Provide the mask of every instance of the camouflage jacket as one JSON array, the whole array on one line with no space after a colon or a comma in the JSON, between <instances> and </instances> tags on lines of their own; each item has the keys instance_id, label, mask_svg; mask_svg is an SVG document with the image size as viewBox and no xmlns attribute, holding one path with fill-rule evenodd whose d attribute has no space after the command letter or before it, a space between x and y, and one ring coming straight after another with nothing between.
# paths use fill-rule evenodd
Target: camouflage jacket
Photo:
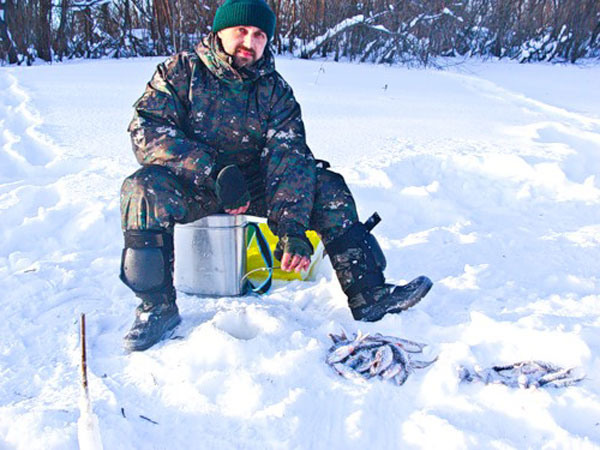
<instances>
[{"instance_id":1,"label":"camouflage jacket","mask_svg":"<svg viewBox=\"0 0 600 450\"><path fill-rule=\"evenodd\" d=\"M196 47L195 52L179 53L158 66L142 97L135 104L135 115L129 126L134 152L139 163L143 165L157 164L168 167L178 176L198 187L212 186L220 168L232 163L238 165L245 174L259 174L264 191L269 222L278 236L305 234L313 206L316 178L315 160L305 141L305 132L300 109L290 87L275 69L272 53L267 47L263 57L249 69L233 69L230 57L224 53L219 41L211 34Z\"/></svg>"}]
</instances>

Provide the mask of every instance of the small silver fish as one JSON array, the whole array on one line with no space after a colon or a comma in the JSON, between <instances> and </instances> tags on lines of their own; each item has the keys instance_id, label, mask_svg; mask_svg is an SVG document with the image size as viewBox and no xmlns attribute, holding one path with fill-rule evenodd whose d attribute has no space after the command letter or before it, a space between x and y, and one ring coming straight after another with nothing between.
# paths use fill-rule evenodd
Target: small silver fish
<instances>
[{"instance_id":1,"label":"small silver fish","mask_svg":"<svg viewBox=\"0 0 600 450\"><path fill-rule=\"evenodd\" d=\"M554 383L555 385L557 381L559 385L562 380L577 382L583 380L586 376L583 374L575 374L576 368L571 368L562 370L552 373L550 373L542 377L539 381L540 386L542 386L550 383Z\"/></svg>"},{"instance_id":2,"label":"small silver fish","mask_svg":"<svg viewBox=\"0 0 600 450\"><path fill-rule=\"evenodd\" d=\"M381 378L386 380L394 377L404 370L402 365L396 362L392 362L390 366L379 374Z\"/></svg>"},{"instance_id":3,"label":"small silver fish","mask_svg":"<svg viewBox=\"0 0 600 450\"><path fill-rule=\"evenodd\" d=\"M385 336L378 333L371 338L392 344L397 345L402 348L407 352L412 353L422 353L423 349L428 345L405 339L392 336Z\"/></svg>"},{"instance_id":4,"label":"small silver fish","mask_svg":"<svg viewBox=\"0 0 600 450\"><path fill-rule=\"evenodd\" d=\"M363 335L359 332L355 340L347 344L339 346L328 356L327 361L331 365L332 365L345 359L356 350L361 343L368 335L368 334Z\"/></svg>"},{"instance_id":5,"label":"small silver fish","mask_svg":"<svg viewBox=\"0 0 600 450\"><path fill-rule=\"evenodd\" d=\"M472 370L464 366L459 368L458 371L460 380L469 382L476 381L480 381L486 383L503 384L510 387L531 388L535 388L547 386L560 387L569 386L583 380L585 375L574 374L575 368L565 369L550 363L542 361L522 361L513 364L501 366L493 366L487 369L482 369L476 365Z\"/></svg>"},{"instance_id":6,"label":"small silver fish","mask_svg":"<svg viewBox=\"0 0 600 450\"><path fill-rule=\"evenodd\" d=\"M338 374L348 378L361 377L366 379L377 377L386 380L392 380L401 386L415 369L425 368L437 361L437 357L430 361L413 360L411 354L421 353L426 344L423 344L408 340L391 336L384 336L378 333L372 336L358 332L349 338L345 332L339 335L331 334L329 335L333 342L333 346L329 350L329 354L326 360L334 368Z\"/></svg>"},{"instance_id":7,"label":"small silver fish","mask_svg":"<svg viewBox=\"0 0 600 450\"><path fill-rule=\"evenodd\" d=\"M355 368L356 371L360 373L364 373L365 372L370 374L370 369L373 364L375 360L375 356L374 354L375 352L371 349L365 349L364 351L363 349L364 358L363 362Z\"/></svg>"},{"instance_id":8,"label":"small silver fish","mask_svg":"<svg viewBox=\"0 0 600 450\"><path fill-rule=\"evenodd\" d=\"M332 334L334 333L329 333L329 336L335 344L341 341L349 341L346 331L342 328L342 330L340 334L338 335Z\"/></svg>"},{"instance_id":9,"label":"small silver fish","mask_svg":"<svg viewBox=\"0 0 600 450\"><path fill-rule=\"evenodd\" d=\"M362 349L356 351L345 360L344 364L349 367L358 372L357 368L360 367L368 361L370 362L372 359L371 350Z\"/></svg>"},{"instance_id":10,"label":"small silver fish","mask_svg":"<svg viewBox=\"0 0 600 450\"><path fill-rule=\"evenodd\" d=\"M573 385L583 380L585 378L577 378L573 379L566 379L556 380L548 383L543 386L548 386L556 388L568 387Z\"/></svg>"},{"instance_id":11,"label":"small silver fish","mask_svg":"<svg viewBox=\"0 0 600 450\"><path fill-rule=\"evenodd\" d=\"M428 367L438 360L438 359L437 355L433 360L428 361L416 360L411 360L410 363L411 367L417 369L422 369Z\"/></svg>"},{"instance_id":12,"label":"small silver fish","mask_svg":"<svg viewBox=\"0 0 600 450\"><path fill-rule=\"evenodd\" d=\"M406 381L407 380L409 375L408 371L404 368L392 379L396 382L397 385L403 385Z\"/></svg>"},{"instance_id":13,"label":"small silver fish","mask_svg":"<svg viewBox=\"0 0 600 450\"><path fill-rule=\"evenodd\" d=\"M338 374L346 378L351 379L362 379L362 377L353 370L350 368L341 363L336 363L331 366L336 370Z\"/></svg>"},{"instance_id":14,"label":"small silver fish","mask_svg":"<svg viewBox=\"0 0 600 450\"><path fill-rule=\"evenodd\" d=\"M376 352L375 356L375 360L370 368L370 372L371 376L375 376L380 374L383 370L387 369L394 360L394 353L389 345L384 345L379 348Z\"/></svg>"},{"instance_id":15,"label":"small silver fish","mask_svg":"<svg viewBox=\"0 0 600 450\"><path fill-rule=\"evenodd\" d=\"M394 359L404 367L408 371L410 367L409 357L407 353L400 347L396 345L392 345L391 348L394 354Z\"/></svg>"}]
</instances>

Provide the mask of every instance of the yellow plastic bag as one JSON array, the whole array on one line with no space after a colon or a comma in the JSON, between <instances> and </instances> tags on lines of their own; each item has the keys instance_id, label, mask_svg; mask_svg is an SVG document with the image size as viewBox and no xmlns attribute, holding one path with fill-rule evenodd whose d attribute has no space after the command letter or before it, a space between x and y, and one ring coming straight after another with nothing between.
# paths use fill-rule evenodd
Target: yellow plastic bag
<instances>
[{"instance_id":1,"label":"yellow plastic bag","mask_svg":"<svg viewBox=\"0 0 600 450\"><path fill-rule=\"evenodd\" d=\"M314 250L308 270L299 272L286 272L280 269L281 262L273 257L274 262L273 279L278 280L285 280L289 281L294 280L311 281L315 279L320 264L324 257L324 248L320 238L315 231L309 230L306 235L313 246ZM254 236L251 236L247 248L247 253L246 272L251 280L264 280L267 275L267 270L262 270L265 264L262 257ZM272 252L274 251L278 241L278 237L273 234L266 223L260 223L259 227L266 239Z\"/></svg>"}]
</instances>

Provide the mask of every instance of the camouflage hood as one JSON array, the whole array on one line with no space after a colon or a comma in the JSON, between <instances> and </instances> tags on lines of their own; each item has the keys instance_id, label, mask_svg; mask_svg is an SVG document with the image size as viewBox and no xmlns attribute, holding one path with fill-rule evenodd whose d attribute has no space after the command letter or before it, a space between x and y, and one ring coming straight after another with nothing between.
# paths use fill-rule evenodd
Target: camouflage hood
<instances>
[{"instance_id":1,"label":"camouflage hood","mask_svg":"<svg viewBox=\"0 0 600 450\"><path fill-rule=\"evenodd\" d=\"M196 47L196 52L205 65L215 76L224 81L235 84L242 82L252 82L263 76L267 75L275 71L274 57L268 46L266 47L262 58L249 68L235 69L232 64L234 59L224 51L220 41L214 33L209 33Z\"/></svg>"}]
</instances>

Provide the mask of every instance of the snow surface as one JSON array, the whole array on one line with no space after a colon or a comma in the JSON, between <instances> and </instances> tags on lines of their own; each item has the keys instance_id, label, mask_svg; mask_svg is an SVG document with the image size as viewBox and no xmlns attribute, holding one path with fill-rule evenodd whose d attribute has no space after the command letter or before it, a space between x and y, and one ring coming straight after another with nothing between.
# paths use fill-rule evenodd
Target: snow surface
<instances>
[{"instance_id":1,"label":"snow surface","mask_svg":"<svg viewBox=\"0 0 600 450\"><path fill-rule=\"evenodd\" d=\"M210 299L181 295L179 301L183 319L177 337L145 352L123 355L120 341L132 322L136 299L117 278L122 243L118 197L121 181L137 168L126 131L134 103L160 58L94 61L0 69L0 391L0 448L35 449L76 449L80 398L78 332L78 314L86 312L90 393L105 449L242 449L551 448L600 448L600 276L598 270L600 235L600 66L517 65L511 62L466 63L444 71L282 59L277 66L292 85L303 109L311 149L344 175L356 196L362 220L377 209L384 220L375 230L388 257L387 278L398 283L425 273L436 282L430 294L415 308L372 324L354 322L328 262L315 282L294 282L276 289L266 296ZM361 383L340 378L323 362L330 343L328 332L379 332L430 343L425 356L440 356L434 365L411 376L402 388L382 381ZM511 363L533 358L564 366L581 366L588 376L581 384L563 389L515 390L500 385L458 384L456 365Z\"/></svg>"}]
</instances>

